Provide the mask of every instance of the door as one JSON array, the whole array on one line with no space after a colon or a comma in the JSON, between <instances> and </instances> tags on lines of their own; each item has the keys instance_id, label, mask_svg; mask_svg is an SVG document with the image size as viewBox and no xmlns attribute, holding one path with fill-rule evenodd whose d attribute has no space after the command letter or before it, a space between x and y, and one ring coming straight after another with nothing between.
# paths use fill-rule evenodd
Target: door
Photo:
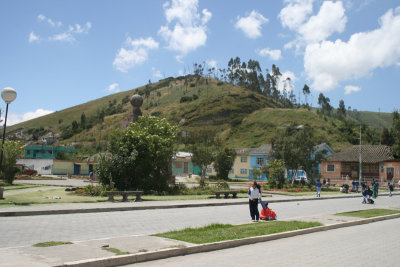
<instances>
[{"instance_id":1,"label":"door","mask_svg":"<svg viewBox=\"0 0 400 267\"><path fill-rule=\"evenodd\" d=\"M74 164L74 175L79 175L80 173L80 165L76 164Z\"/></svg>"},{"instance_id":2,"label":"door","mask_svg":"<svg viewBox=\"0 0 400 267\"><path fill-rule=\"evenodd\" d=\"M386 174L386 180L389 181L393 180L394 174L394 169L393 167L390 167L386 168L387 173Z\"/></svg>"},{"instance_id":3,"label":"door","mask_svg":"<svg viewBox=\"0 0 400 267\"><path fill-rule=\"evenodd\" d=\"M188 172L188 162L184 162L184 173L187 174Z\"/></svg>"}]
</instances>

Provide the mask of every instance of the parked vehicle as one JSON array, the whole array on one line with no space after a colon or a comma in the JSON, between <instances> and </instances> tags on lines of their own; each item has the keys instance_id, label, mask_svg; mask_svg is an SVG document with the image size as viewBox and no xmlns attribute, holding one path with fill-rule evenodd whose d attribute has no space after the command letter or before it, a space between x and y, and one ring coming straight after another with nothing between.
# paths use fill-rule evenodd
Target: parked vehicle
<instances>
[{"instance_id":1,"label":"parked vehicle","mask_svg":"<svg viewBox=\"0 0 400 267\"><path fill-rule=\"evenodd\" d=\"M304 180L304 182L308 183L308 176L306 172L306 171L299 169L296 173L292 170L289 170L285 172L285 175L288 180L291 180L293 175L295 175L295 180L298 181Z\"/></svg>"},{"instance_id":2,"label":"parked vehicle","mask_svg":"<svg viewBox=\"0 0 400 267\"><path fill-rule=\"evenodd\" d=\"M28 168L24 168L23 174L26 175L33 176L37 175L37 171L33 169Z\"/></svg>"}]
</instances>

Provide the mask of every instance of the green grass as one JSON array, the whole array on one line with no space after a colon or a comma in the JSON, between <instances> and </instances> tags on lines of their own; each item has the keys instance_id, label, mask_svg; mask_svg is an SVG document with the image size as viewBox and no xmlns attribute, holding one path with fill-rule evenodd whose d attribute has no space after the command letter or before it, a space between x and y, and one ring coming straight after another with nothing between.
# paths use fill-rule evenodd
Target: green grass
<instances>
[{"instance_id":1,"label":"green grass","mask_svg":"<svg viewBox=\"0 0 400 267\"><path fill-rule=\"evenodd\" d=\"M56 241L47 241L49 242L45 242L37 243L31 246L36 247L48 247L62 245L73 244L72 242Z\"/></svg>"},{"instance_id":2,"label":"green grass","mask_svg":"<svg viewBox=\"0 0 400 267\"><path fill-rule=\"evenodd\" d=\"M131 254L131 252L123 252L116 248L105 248L107 247L101 249L108 251L112 253L115 253L117 255L124 255Z\"/></svg>"},{"instance_id":3,"label":"green grass","mask_svg":"<svg viewBox=\"0 0 400 267\"><path fill-rule=\"evenodd\" d=\"M340 216L359 217L360 218L369 218L381 216L396 214L400 213L400 210L379 209L378 209L370 209L366 210L362 210L350 212L340 213L335 214L335 215Z\"/></svg>"},{"instance_id":4,"label":"green grass","mask_svg":"<svg viewBox=\"0 0 400 267\"><path fill-rule=\"evenodd\" d=\"M100 197L80 196L70 192L66 192L64 187L60 189L48 190L32 192L28 192L24 193L7 196L6 195L5 199L0 200L0 207L4 206L21 205L41 204L62 203L89 203L107 201L108 197ZM62 199L54 199L54 197L59 197Z\"/></svg>"},{"instance_id":5,"label":"green grass","mask_svg":"<svg viewBox=\"0 0 400 267\"><path fill-rule=\"evenodd\" d=\"M168 232L155 235L157 236L172 239L198 244L216 242L256 236L266 235L313 227L322 226L322 224L318 222L285 221L275 221L271 222L264 222L240 225L220 224L211 224L211 225L199 228L188 228L181 230Z\"/></svg>"},{"instance_id":6,"label":"green grass","mask_svg":"<svg viewBox=\"0 0 400 267\"><path fill-rule=\"evenodd\" d=\"M4 189L5 191L10 190L14 190L23 189L39 187L43 187L42 185L20 184L15 184L11 185L8 185L4 186Z\"/></svg>"}]
</instances>

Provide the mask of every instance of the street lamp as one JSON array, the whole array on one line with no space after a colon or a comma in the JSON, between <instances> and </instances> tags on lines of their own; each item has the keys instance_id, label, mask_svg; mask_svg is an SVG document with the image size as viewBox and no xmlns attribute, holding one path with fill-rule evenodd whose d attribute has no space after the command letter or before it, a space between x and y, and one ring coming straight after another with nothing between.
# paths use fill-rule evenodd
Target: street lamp
<instances>
[{"instance_id":1,"label":"street lamp","mask_svg":"<svg viewBox=\"0 0 400 267\"><path fill-rule=\"evenodd\" d=\"M16 91L13 88L7 87L6 88L5 87L1 93L1 96L4 101L5 101L6 105L6 113L4 122L4 126L2 142L1 150L0 163L0 172L1 170L3 158L3 152L5 139L6 131L6 125L8 113L8 105L13 101L16 99L17 95Z\"/></svg>"}]
</instances>

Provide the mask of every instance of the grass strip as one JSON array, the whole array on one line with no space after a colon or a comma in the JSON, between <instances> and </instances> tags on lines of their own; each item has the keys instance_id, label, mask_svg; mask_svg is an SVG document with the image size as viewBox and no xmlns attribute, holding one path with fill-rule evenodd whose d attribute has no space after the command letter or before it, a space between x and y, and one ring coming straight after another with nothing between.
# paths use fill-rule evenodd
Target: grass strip
<instances>
[{"instance_id":1,"label":"grass strip","mask_svg":"<svg viewBox=\"0 0 400 267\"><path fill-rule=\"evenodd\" d=\"M118 250L120 249L114 248L105 248L107 247L101 249L105 250L111 252L111 253L115 253L117 255L127 255L132 253L129 252L125 252Z\"/></svg>"},{"instance_id":2,"label":"grass strip","mask_svg":"<svg viewBox=\"0 0 400 267\"><path fill-rule=\"evenodd\" d=\"M62 245L73 244L72 242L56 241L47 241L49 242L45 242L37 243L31 246L36 247L48 247Z\"/></svg>"},{"instance_id":3,"label":"grass strip","mask_svg":"<svg viewBox=\"0 0 400 267\"><path fill-rule=\"evenodd\" d=\"M322 224L318 222L285 221L284 221L274 221L270 222L263 222L240 225L220 224L212 224L204 227L196 228L188 228L181 230L168 232L155 235L161 237L183 241L191 243L200 244L223 241L256 236L266 235L302 229L320 226L322 226Z\"/></svg>"},{"instance_id":4,"label":"grass strip","mask_svg":"<svg viewBox=\"0 0 400 267\"><path fill-rule=\"evenodd\" d=\"M357 217L362 218L369 218L387 215L397 214L400 213L400 210L380 209L369 209L367 210L362 210L349 212L339 213L338 213L334 215L341 216Z\"/></svg>"}]
</instances>

